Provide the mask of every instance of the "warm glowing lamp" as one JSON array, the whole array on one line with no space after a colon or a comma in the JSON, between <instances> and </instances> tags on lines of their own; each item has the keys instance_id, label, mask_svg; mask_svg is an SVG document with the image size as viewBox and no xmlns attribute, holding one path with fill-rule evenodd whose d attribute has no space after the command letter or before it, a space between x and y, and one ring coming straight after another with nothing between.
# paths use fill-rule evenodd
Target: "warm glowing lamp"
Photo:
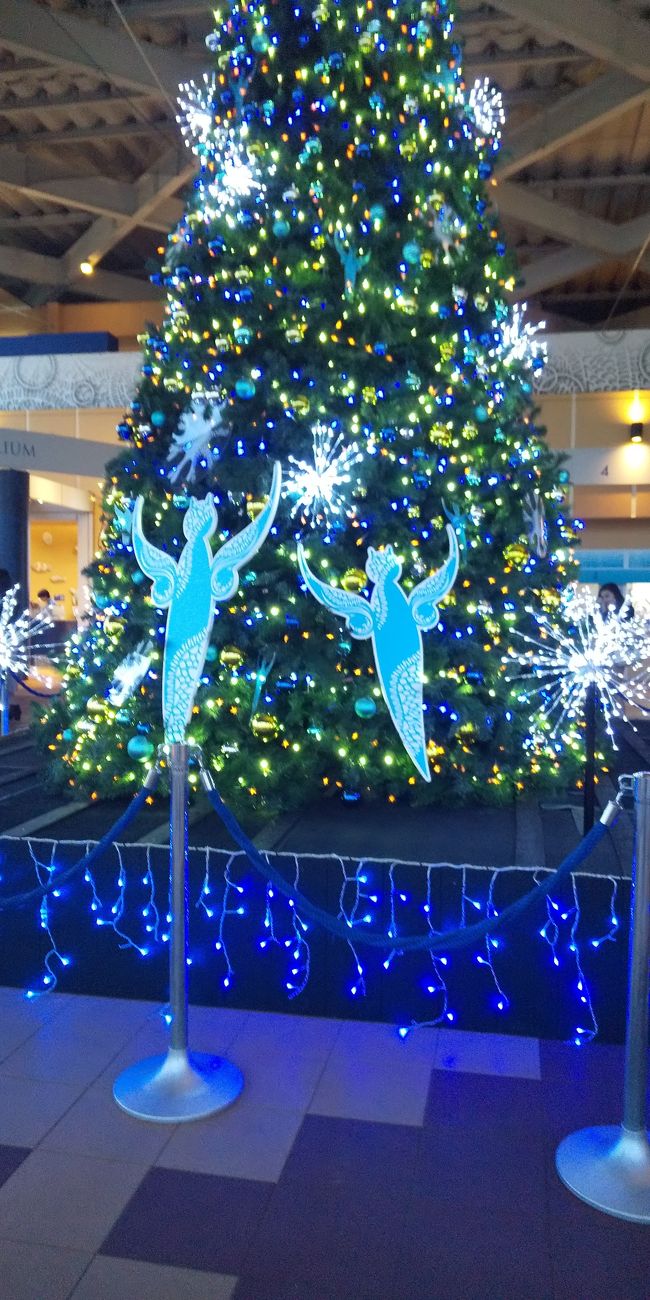
<instances>
[{"instance_id":1,"label":"warm glowing lamp","mask_svg":"<svg viewBox=\"0 0 650 1300\"><path fill-rule=\"evenodd\" d=\"M79 268L82 274L86 276L91 276L94 272L94 266L92 262L88 260L85 260L80 263Z\"/></svg>"},{"instance_id":2,"label":"warm glowing lamp","mask_svg":"<svg viewBox=\"0 0 650 1300\"><path fill-rule=\"evenodd\" d=\"M635 391L632 402L629 409L630 431L630 441L633 443L639 443L643 441L644 433L644 422L643 424L644 410L640 398L639 392Z\"/></svg>"}]
</instances>

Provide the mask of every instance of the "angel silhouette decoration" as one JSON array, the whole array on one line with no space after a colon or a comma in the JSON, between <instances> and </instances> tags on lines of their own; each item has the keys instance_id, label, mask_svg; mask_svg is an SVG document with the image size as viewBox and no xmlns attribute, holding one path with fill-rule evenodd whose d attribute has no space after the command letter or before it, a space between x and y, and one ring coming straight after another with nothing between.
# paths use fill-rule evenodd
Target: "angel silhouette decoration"
<instances>
[{"instance_id":1,"label":"angel silhouette decoration","mask_svg":"<svg viewBox=\"0 0 650 1300\"><path fill-rule=\"evenodd\" d=\"M153 582L151 597L157 607L169 609L166 631L162 678L164 731L166 743L183 743L191 715L198 683L203 669L215 614L215 603L230 599L238 588L239 570L259 550L273 523L281 491L281 465L275 462L270 495L264 508L255 520L225 542L214 556L209 542L217 526L217 513L211 493L202 500L192 499L183 520L183 532L187 540L178 561L148 542L142 530L143 496L137 498L133 515L133 548L139 567Z\"/></svg>"},{"instance_id":2,"label":"angel silhouette decoration","mask_svg":"<svg viewBox=\"0 0 650 1300\"><path fill-rule=\"evenodd\" d=\"M459 545L454 528L446 525L450 555L438 570L423 580L407 595L400 586L402 563L390 545L379 551L369 546L365 570L374 587L369 601L359 595L332 587L316 577L309 568L302 544L298 543L297 551L299 568L308 589L319 603L344 618L351 635L358 639L372 638L375 664L382 693L394 725L407 752L425 781L431 780L426 750L423 710L423 656L422 631L432 629L439 621L437 605L450 591L456 578L459 564Z\"/></svg>"}]
</instances>

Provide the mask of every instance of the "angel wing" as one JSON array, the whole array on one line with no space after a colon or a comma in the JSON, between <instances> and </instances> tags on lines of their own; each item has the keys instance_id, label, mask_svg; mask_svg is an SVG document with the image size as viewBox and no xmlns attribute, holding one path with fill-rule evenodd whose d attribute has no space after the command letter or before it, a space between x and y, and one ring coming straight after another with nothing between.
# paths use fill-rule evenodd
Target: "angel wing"
<instances>
[{"instance_id":1,"label":"angel wing","mask_svg":"<svg viewBox=\"0 0 650 1300\"><path fill-rule=\"evenodd\" d=\"M344 618L352 636L358 639L365 639L371 636L374 630L374 622L371 609L364 598L354 593L349 593L339 588L334 588L318 579L311 571L306 560L302 543L298 542L297 553L299 568L307 587L316 600L334 613Z\"/></svg>"},{"instance_id":2,"label":"angel wing","mask_svg":"<svg viewBox=\"0 0 650 1300\"><path fill-rule=\"evenodd\" d=\"M224 543L214 557L211 572L211 589L213 597L218 600L228 600L238 588L239 570L258 550L264 541L273 523L280 497L282 471L280 462L276 461L274 465L272 483L268 501L257 518Z\"/></svg>"},{"instance_id":3,"label":"angel wing","mask_svg":"<svg viewBox=\"0 0 650 1300\"><path fill-rule=\"evenodd\" d=\"M171 556L157 548L145 538L142 526L143 497L138 495L133 512L132 537L134 551L139 567L153 582L151 597L156 607L165 608L170 604L173 597L177 572L177 563Z\"/></svg>"},{"instance_id":4,"label":"angel wing","mask_svg":"<svg viewBox=\"0 0 650 1300\"><path fill-rule=\"evenodd\" d=\"M410 593L409 604L414 620L418 627L428 630L436 626L439 617L437 605L451 589L457 576L459 564L459 549L457 536L452 526L447 523L446 528L449 544L449 556L442 566L431 575L420 582Z\"/></svg>"}]
</instances>

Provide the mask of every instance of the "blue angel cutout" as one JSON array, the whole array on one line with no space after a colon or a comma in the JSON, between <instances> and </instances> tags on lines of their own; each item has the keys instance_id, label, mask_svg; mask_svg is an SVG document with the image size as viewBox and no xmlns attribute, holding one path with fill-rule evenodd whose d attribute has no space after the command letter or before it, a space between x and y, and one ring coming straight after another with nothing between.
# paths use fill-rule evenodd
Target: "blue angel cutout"
<instances>
[{"instance_id":1,"label":"blue angel cutout","mask_svg":"<svg viewBox=\"0 0 650 1300\"><path fill-rule=\"evenodd\" d=\"M365 570L374 586L370 600L324 583L310 571L301 542L297 549L299 568L308 589L319 603L344 618L351 635L358 639L372 638L375 664L382 693L394 725L406 750L425 781L431 780L426 750L423 710L423 649L421 632L435 627L439 619L437 605L450 591L456 578L459 564L459 545L454 529L446 525L450 555L438 570L423 580L407 595L400 586L402 563L390 545L379 551L369 546Z\"/></svg>"},{"instance_id":2,"label":"blue angel cutout","mask_svg":"<svg viewBox=\"0 0 650 1300\"><path fill-rule=\"evenodd\" d=\"M275 462L270 495L264 508L255 520L225 542L214 556L209 542L217 526L217 513L211 493L202 500L192 499L183 520L183 532L187 540L178 561L149 542L144 535L142 527L143 496L137 497L133 517L133 547L139 567L153 582L151 597L156 607L169 608L163 663L163 717L166 743L183 742L191 716L198 683L202 673L214 619L215 603L227 600L235 594L239 581L239 570L259 550L273 523L281 491L281 465Z\"/></svg>"}]
</instances>

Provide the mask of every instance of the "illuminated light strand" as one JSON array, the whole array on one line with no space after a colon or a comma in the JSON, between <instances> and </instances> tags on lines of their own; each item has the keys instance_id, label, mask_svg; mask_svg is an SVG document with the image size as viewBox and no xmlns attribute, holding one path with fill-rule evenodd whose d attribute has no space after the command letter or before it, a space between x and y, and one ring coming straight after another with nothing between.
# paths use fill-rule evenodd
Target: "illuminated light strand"
<instances>
[{"instance_id":1,"label":"illuminated light strand","mask_svg":"<svg viewBox=\"0 0 650 1300\"><path fill-rule=\"evenodd\" d=\"M58 890L53 890L51 895L44 895L39 905L39 927L47 936L50 947L43 959L45 973L42 978L42 989L31 988L27 990L27 996L30 1000L42 993L56 989L58 982L58 974L52 962L57 962L66 969L71 963L71 959L59 950L50 925L50 908L49 899L60 896ZM37 880L39 885L48 885L56 866L55 860L57 843L52 841L49 864L41 862L35 852L32 842L28 840L28 846Z\"/></svg>"},{"instance_id":2,"label":"illuminated light strand","mask_svg":"<svg viewBox=\"0 0 650 1300\"><path fill-rule=\"evenodd\" d=\"M221 956L226 968L225 973L222 978L222 984L225 990L230 987L234 976L234 968L230 960L229 952L226 940L225 929L228 918L244 914L245 909L240 902L236 908L228 906L231 891L240 897L244 893L244 889L230 878L230 869L238 854L234 852L229 855L223 872L224 886L219 918L218 937L214 945L215 949Z\"/></svg>"},{"instance_id":3,"label":"illuminated light strand","mask_svg":"<svg viewBox=\"0 0 650 1300\"><path fill-rule=\"evenodd\" d=\"M590 880L602 883L605 878L610 885L607 907L607 926L603 933L581 943L588 943L595 951L606 940L615 940L620 929L616 912L617 878L590 872L572 873L572 903L567 906L553 899L548 912L558 926L572 919L571 932L566 944L576 968L576 987L581 1008L580 1021L573 1034L573 1041L585 1041L596 1032L591 996L583 965L577 930L580 919L579 882ZM359 915L364 904L380 905L381 900L370 882L369 865L365 860L344 859L337 855L291 854L295 864L294 886L298 890L300 861L335 862L341 871L341 915L351 927L350 946L355 960L357 996L361 995L364 972L358 972L358 959L354 942L354 929L369 921L367 914ZM215 947L225 962L229 988L235 972L227 947L224 926L247 911L239 901L245 890L232 879L231 872L235 863L243 865L248 861L243 853L205 847L190 850L191 855L201 853L204 861L203 883L196 904L212 920L218 909L210 905L212 864L220 862L224 889L224 905L219 911L219 938ZM505 872L521 872L538 880L540 869L523 867L487 868L447 863L426 864L426 901L420 908L426 915L428 929L435 934L432 898L433 882L442 870L450 870L459 881L459 921L469 904L475 910L484 910L482 904L468 892L467 874L470 870L489 877L487 884L487 899L492 908L494 888ZM146 923L148 947L156 941L155 929L150 931L146 907L157 906L155 873L152 860L154 849L161 855L160 871L166 893L169 887L167 851L159 846L147 845L146 871L134 867L132 876L133 898L137 898L137 885L147 885L148 899L143 908L141 897L133 906L133 922L139 924ZM294 965L299 960L303 967L300 977L292 976L293 989L286 986L289 995L297 996L293 988L304 988L309 971L309 945L305 936L307 925L296 914L294 905L290 903L298 929L286 939L278 939L279 944L286 948ZM120 926L126 898L127 875L123 854L134 846L115 845L119 869L117 910L106 923L122 941L120 947L130 947L142 955L145 945L125 936ZM38 863L37 877L41 883L46 883L60 848L79 845L80 841L30 840L26 841L32 862ZM427 991L442 996L443 1007L436 1019L419 1023L453 1022L456 1017L448 1008L444 972L448 964L447 958L437 956L434 961L434 970L439 983L433 982ZM393 874L400 866L421 868L424 876L424 864L372 859L376 868L389 866L396 895L394 918L390 923L391 929L398 927L397 907L403 893ZM265 888L260 901L260 919L264 931L259 947L268 942L273 923L265 925L268 894ZM48 915L47 931L51 945L49 963L56 957L65 966L71 960L61 955L52 934L53 916ZM91 913L104 912L104 907L91 874L87 872L83 881L92 884ZM557 959L556 967L563 964L559 954L559 933L554 942L546 935L542 934ZM58 890L48 897L50 908L54 913ZM40 861L48 851L41 846L49 846L50 866ZM496 973L492 970L495 987L504 995ZM235 889L237 906L230 906L230 892ZM400 1029L403 1038L418 1022ZM266 853L267 858L276 857L281 863L286 855ZM395 933L396 946L392 953L399 956L399 935ZM295 957L297 939L301 939L299 959ZM168 934L158 934L161 945L168 939ZM56 973L46 967L47 975L54 980ZM14 843L22 845L24 841L13 839ZM83 841L86 851L91 842ZM69 888L61 891L69 897ZM13 837L4 837L10 843Z\"/></svg>"}]
</instances>

